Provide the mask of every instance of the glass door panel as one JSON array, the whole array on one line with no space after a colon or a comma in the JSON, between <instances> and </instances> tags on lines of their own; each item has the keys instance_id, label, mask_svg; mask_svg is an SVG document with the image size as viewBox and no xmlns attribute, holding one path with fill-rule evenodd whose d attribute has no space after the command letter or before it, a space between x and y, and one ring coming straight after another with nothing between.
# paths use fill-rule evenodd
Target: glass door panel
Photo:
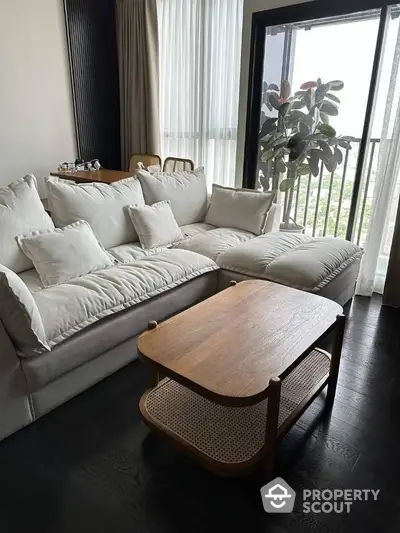
<instances>
[{"instance_id":1,"label":"glass door panel","mask_svg":"<svg viewBox=\"0 0 400 533\"><path fill-rule=\"evenodd\" d=\"M348 222L360 143L362 135L379 24L380 9L341 17L334 17L266 28L259 134L258 139L257 188L267 190L276 189L280 190L278 202L284 230L302 231L315 236L331 235L345 237ZM368 156L372 170L376 162L376 146L379 140L371 138Z\"/></svg>"}]
</instances>

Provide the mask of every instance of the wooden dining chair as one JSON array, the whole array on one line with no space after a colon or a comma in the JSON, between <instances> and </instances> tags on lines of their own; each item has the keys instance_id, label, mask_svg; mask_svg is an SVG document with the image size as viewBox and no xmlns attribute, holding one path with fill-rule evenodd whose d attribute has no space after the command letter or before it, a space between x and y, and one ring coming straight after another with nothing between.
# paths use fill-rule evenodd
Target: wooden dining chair
<instances>
[{"instance_id":1,"label":"wooden dining chair","mask_svg":"<svg viewBox=\"0 0 400 533\"><path fill-rule=\"evenodd\" d=\"M178 170L185 171L189 171L194 170L194 163L192 160L183 158L173 157L167 157L164 162L163 167L163 172L174 172Z\"/></svg>"},{"instance_id":2,"label":"wooden dining chair","mask_svg":"<svg viewBox=\"0 0 400 533\"><path fill-rule=\"evenodd\" d=\"M145 168L156 165L161 168L162 161L160 156L155 154L133 154L130 159L129 170L131 172L135 172L138 167L138 163L142 163Z\"/></svg>"}]
</instances>

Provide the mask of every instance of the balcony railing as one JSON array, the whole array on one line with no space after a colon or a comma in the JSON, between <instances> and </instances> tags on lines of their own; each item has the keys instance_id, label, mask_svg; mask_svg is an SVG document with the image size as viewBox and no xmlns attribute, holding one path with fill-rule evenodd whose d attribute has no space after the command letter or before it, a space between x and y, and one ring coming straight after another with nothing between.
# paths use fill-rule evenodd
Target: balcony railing
<instances>
[{"instance_id":1,"label":"balcony railing","mask_svg":"<svg viewBox=\"0 0 400 533\"><path fill-rule=\"evenodd\" d=\"M298 178L294 194L294 199L291 214L292 220L305 227L305 233L314 236L336 236L345 238L347 229L360 139L356 139L352 144L352 148L345 150L343 162L334 172L328 172L322 163L319 176L315 177L311 175ZM372 200L375 183L376 170L380 139L372 138L370 142L366 165L366 173L360 192L358 215L355 227L354 240L358 245L363 246L365 242L371 211ZM288 199L287 192L284 199L285 207Z\"/></svg>"}]
</instances>

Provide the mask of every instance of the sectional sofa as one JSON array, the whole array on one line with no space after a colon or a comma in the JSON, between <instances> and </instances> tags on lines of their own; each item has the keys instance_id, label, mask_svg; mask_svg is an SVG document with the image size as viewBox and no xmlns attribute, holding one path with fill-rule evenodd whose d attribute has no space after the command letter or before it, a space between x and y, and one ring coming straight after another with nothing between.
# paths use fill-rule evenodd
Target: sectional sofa
<instances>
[{"instance_id":1,"label":"sectional sofa","mask_svg":"<svg viewBox=\"0 0 400 533\"><path fill-rule=\"evenodd\" d=\"M273 232L273 195L214 186L210 206L203 171L199 170L169 174L140 172L137 176L111 185L101 184L80 185L56 178L47 179L47 189L52 219L45 213L37 192L35 178L31 175L15 182L0 192L0 439L16 431L137 358L136 339L150 320L162 321L227 287L230 281L256 278L269 280L319 294L343 304L352 297L362 251L355 245L338 238L314 238L299 234ZM85 237L84 250L75 244L75 232L92 231L110 262L98 269L86 267L92 237ZM67 242L66 266L55 273ZM50 238L54 249L44 252Z\"/></svg>"}]
</instances>

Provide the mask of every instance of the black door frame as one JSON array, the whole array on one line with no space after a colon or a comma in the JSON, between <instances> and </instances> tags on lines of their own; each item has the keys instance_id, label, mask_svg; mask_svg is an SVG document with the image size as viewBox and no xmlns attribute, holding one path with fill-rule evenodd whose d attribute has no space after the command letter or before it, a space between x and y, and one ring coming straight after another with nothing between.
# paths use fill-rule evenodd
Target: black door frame
<instances>
[{"instance_id":1,"label":"black door frame","mask_svg":"<svg viewBox=\"0 0 400 533\"><path fill-rule=\"evenodd\" d=\"M381 14L371 76L371 80L365 115L365 119L358 157L346 238L351 239L353 234L358 205L358 195L361 186L363 163L367 150L368 139L371 126L371 114L374 105L376 88L380 70L382 52L390 10L389 6L395 4L386 0L337 0L333 3L319 0L254 13L252 19L247 106L246 123L246 131L243 172L243 188L255 188L256 182L259 125L262 93L262 86L266 31L266 27L306 21L343 15L375 9L381 9Z\"/></svg>"}]
</instances>

